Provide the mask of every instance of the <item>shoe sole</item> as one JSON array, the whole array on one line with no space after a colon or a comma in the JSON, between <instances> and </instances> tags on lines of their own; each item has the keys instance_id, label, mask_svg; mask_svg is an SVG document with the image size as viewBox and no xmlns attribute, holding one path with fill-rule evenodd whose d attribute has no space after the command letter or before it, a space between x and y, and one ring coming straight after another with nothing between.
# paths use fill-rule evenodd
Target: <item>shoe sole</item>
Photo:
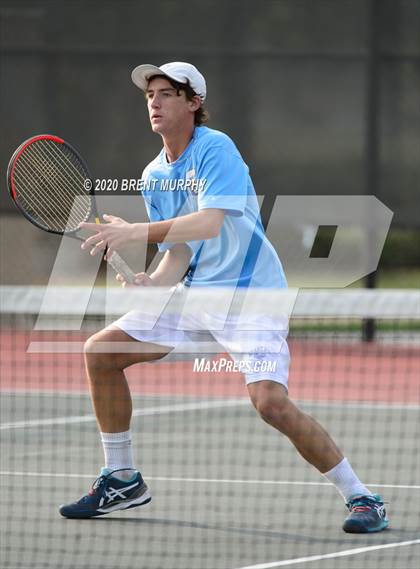
<instances>
[{"instance_id":1,"label":"shoe sole","mask_svg":"<svg viewBox=\"0 0 420 569\"><path fill-rule=\"evenodd\" d=\"M356 527L345 529L343 526L343 531L347 533L355 533L359 534L364 533L372 533L379 532L384 530L388 527L389 523L388 521L383 521L380 526L374 528L364 529L359 529L361 528L354 526Z\"/></svg>"},{"instance_id":2,"label":"shoe sole","mask_svg":"<svg viewBox=\"0 0 420 569\"><path fill-rule=\"evenodd\" d=\"M103 515L116 511L120 510L124 510L140 506L145 505L151 501L152 497L148 489L142 496L130 501L120 503L106 509L99 509L93 512L90 512L84 515L82 514L65 514L60 512L62 516L71 519L86 519Z\"/></svg>"}]
</instances>

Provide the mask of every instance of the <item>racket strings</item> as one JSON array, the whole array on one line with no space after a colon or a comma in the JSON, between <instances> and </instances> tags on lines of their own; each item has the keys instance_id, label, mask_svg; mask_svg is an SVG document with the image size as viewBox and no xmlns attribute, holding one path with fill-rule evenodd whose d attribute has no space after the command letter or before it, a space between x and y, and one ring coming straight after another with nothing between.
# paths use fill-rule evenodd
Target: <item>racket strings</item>
<instances>
[{"instance_id":1,"label":"racket strings","mask_svg":"<svg viewBox=\"0 0 420 569\"><path fill-rule=\"evenodd\" d=\"M65 187L68 193L63 192L63 196L69 204L74 203L70 196L83 196L89 201L86 193L83 188L83 184L85 177L82 176L77 168L84 168L79 162L75 167L68 159L66 163L62 158L66 149L64 148L60 148L60 152L57 152L53 145L53 142L50 147L38 145L38 148L33 148L31 152L36 153L39 151L41 160L49 169L48 175L54 175L56 182L64 184ZM67 166L68 162L73 168L68 170ZM50 141L44 141L49 145L50 145ZM78 178L74 176L74 173L78 174ZM57 159L57 164L52 160ZM57 170L57 165L61 169ZM78 187L82 189L82 191L78 190Z\"/></svg>"},{"instance_id":2,"label":"racket strings","mask_svg":"<svg viewBox=\"0 0 420 569\"><path fill-rule=\"evenodd\" d=\"M64 170L67 170L75 184L69 184L70 180L65 175L63 179L67 186L67 190L75 197L73 198L80 198L72 201L81 206L80 207L81 211L85 213L85 216L90 213L92 198L85 189L84 184L89 175L84 166L74 153L70 149L63 145L58 147L53 141L47 141L51 151L61 163Z\"/></svg>"},{"instance_id":3,"label":"racket strings","mask_svg":"<svg viewBox=\"0 0 420 569\"><path fill-rule=\"evenodd\" d=\"M39 172L35 172L31 169L22 160L20 163L20 169L15 172L16 176L14 181L17 181L18 193L24 207L30 215L37 217L47 228L55 230L60 230L65 227L69 227L69 209L60 208L55 204L57 196L50 196L50 187L44 175ZM35 185L37 192L32 191Z\"/></svg>"},{"instance_id":4,"label":"racket strings","mask_svg":"<svg viewBox=\"0 0 420 569\"><path fill-rule=\"evenodd\" d=\"M45 225L48 229L57 229L58 223L52 224L52 218L61 225L65 217L63 212L56 207L54 201L45 199L45 190L50 189L46 185L46 178L40 173L27 168L24 160L20 160L19 167L15 172L15 180L19 197L25 209L30 215L35 217ZM37 188L37 193L32 192L35 185ZM39 198L44 195L44 199Z\"/></svg>"},{"instance_id":5,"label":"racket strings","mask_svg":"<svg viewBox=\"0 0 420 569\"><path fill-rule=\"evenodd\" d=\"M64 146L60 146L58 151L56 143L49 140L45 143L49 146L45 148L51 151L49 152L56 156L57 160L59 160L65 169L69 165L68 172L71 175L76 186L79 185L82 189L85 178L88 176L83 166L79 160L77 160L76 156L70 152L68 148Z\"/></svg>"},{"instance_id":6,"label":"racket strings","mask_svg":"<svg viewBox=\"0 0 420 569\"><path fill-rule=\"evenodd\" d=\"M54 197L61 197L61 203L66 206L65 211L67 215L73 207L74 201L68 191L62 192L57 196L57 188L60 190L63 183L67 180L58 174L56 168L52 167L51 161L47 162L48 157L44 159L33 151L28 152L28 164L21 160L22 169L27 177L35 176L35 181L41 186L42 192L36 197L42 197L37 201L41 206L45 204L45 200L41 201L43 197L49 198L52 190L54 191ZM75 210L79 209L79 213L85 215L85 209L80 207ZM52 206L56 200L53 201L50 199L47 205ZM57 213L60 211L57 207L51 209ZM27 199L32 196L32 192L26 195ZM71 190L71 186L67 186L67 190ZM90 201L86 195L87 203Z\"/></svg>"},{"instance_id":7,"label":"racket strings","mask_svg":"<svg viewBox=\"0 0 420 569\"><path fill-rule=\"evenodd\" d=\"M37 217L48 229L60 231L77 229L80 223L88 218L92 205L92 197L85 191L83 183L88 174L83 165L67 147L49 140L39 140L30 145L18 159L15 168L15 189L24 202L22 205L29 210L28 213Z\"/></svg>"},{"instance_id":8,"label":"racket strings","mask_svg":"<svg viewBox=\"0 0 420 569\"><path fill-rule=\"evenodd\" d=\"M22 182L29 181L36 181L40 186L44 193L36 196L36 197L45 196L45 193L51 189L51 183L57 184L57 177L55 171L47 164L40 162L32 155L28 164L25 159L22 159L20 163L21 170L17 169L16 173L18 176L22 175L20 178ZM70 197L67 201L66 197L63 202L70 203ZM47 205L53 205L55 202L51 202ZM28 196L33 196L30 192ZM25 174L26 178L22 176Z\"/></svg>"},{"instance_id":9,"label":"racket strings","mask_svg":"<svg viewBox=\"0 0 420 569\"><path fill-rule=\"evenodd\" d=\"M63 175L62 168L71 175L71 170L66 170L67 166L61 158L60 153L55 152L53 157L58 159L60 170L57 170L57 166L52 160L52 153L42 146L38 144L38 148L33 148L31 154L34 158L34 160L41 168L46 167L46 179L48 184L49 178L54 179L54 181L59 187L64 186L64 191L60 195L62 198L62 203L67 206L70 210L76 206L75 212L79 211L80 215L85 215L87 211L80 205L81 199L75 200L74 197L81 196L85 199L86 206L90 204L90 199L84 190L82 192L77 191L77 187L81 185L83 189L84 178L79 174L79 181L73 176L74 185L68 177ZM53 189L56 193L56 188ZM80 173L76 170L78 174Z\"/></svg>"},{"instance_id":10,"label":"racket strings","mask_svg":"<svg viewBox=\"0 0 420 569\"><path fill-rule=\"evenodd\" d=\"M50 157L45 155L44 149L42 147L29 149L28 156L33 160L33 164L44 170L37 172L46 180L54 181L55 184L62 182L58 175L56 167L53 166L51 162ZM68 200L65 201L70 202L70 195ZM69 190L71 187L69 185Z\"/></svg>"}]
</instances>

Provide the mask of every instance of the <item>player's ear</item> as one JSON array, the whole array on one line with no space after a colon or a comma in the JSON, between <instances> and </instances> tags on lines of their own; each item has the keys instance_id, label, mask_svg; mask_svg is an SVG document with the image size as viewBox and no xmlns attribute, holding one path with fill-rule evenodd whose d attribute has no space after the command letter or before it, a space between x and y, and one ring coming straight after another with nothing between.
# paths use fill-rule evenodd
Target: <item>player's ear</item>
<instances>
[{"instance_id":1,"label":"player's ear","mask_svg":"<svg viewBox=\"0 0 420 569\"><path fill-rule=\"evenodd\" d=\"M196 111L200 108L201 104L201 100L199 96L197 95L196 95L189 101L190 107L191 110L195 112Z\"/></svg>"}]
</instances>

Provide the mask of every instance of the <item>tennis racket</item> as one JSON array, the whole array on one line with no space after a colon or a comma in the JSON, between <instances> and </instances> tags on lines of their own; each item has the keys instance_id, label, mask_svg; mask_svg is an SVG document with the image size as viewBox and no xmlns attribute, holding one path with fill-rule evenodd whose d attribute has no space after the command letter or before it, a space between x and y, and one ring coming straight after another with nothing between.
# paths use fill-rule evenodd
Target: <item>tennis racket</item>
<instances>
[{"instance_id":1,"label":"tennis racket","mask_svg":"<svg viewBox=\"0 0 420 569\"><path fill-rule=\"evenodd\" d=\"M85 240L78 235L81 223L92 217L100 224L94 192L91 174L85 162L77 151L68 143L56 136L44 134L29 138L18 147L9 161L7 173L7 183L11 198L21 213L34 225L47 232L71 236L83 242ZM135 274L120 256L115 251L107 261L116 272L121 274L128 283L134 283Z\"/></svg>"}]
</instances>

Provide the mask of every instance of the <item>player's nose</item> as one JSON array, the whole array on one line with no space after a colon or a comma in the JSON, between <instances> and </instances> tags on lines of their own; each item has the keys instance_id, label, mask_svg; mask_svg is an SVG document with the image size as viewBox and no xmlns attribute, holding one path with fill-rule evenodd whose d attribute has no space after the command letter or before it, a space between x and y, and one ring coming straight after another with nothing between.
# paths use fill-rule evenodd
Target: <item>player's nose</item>
<instances>
[{"instance_id":1,"label":"player's nose","mask_svg":"<svg viewBox=\"0 0 420 569\"><path fill-rule=\"evenodd\" d=\"M160 107L160 101L158 97L159 96L154 95L151 99L149 99L150 108L155 109Z\"/></svg>"}]
</instances>

